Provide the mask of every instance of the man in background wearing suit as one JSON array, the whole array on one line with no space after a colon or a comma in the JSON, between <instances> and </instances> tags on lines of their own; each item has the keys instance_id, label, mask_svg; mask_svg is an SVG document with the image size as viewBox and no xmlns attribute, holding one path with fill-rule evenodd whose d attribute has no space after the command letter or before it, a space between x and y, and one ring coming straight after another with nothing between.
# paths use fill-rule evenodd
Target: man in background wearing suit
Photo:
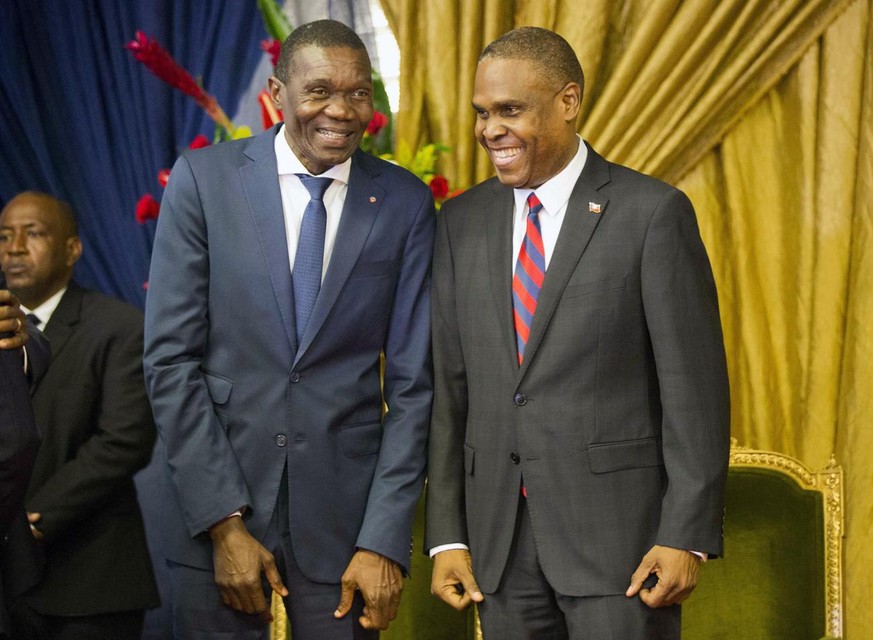
<instances>
[{"instance_id":1,"label":"man in background wearing suit","mask_svg":"<svg viewBox=\"0 0 873 640\"><path fill-rule=\"evenodd\" d=\"M42 559L30 533L24 508L24 498L41 438L33 416L29 392L29 383L40 378L48 364L49 354L48 343L38 330L27 321L17 298L6 289L5 277L0 271L0 638L6 637L9 632L7 609L14 599L39 579ZM6 553L9 546L14 547L14 554ZM18 544L21 539L26 545Z\"/></svg>"},{"instance_id":2,"label":"man in background wearing suit","mask_svg":"<svg viewBox=\"0 0 873 640\"><path fill-rule=\"evenodd\" d=\"M70 205L44 193L26 192L15 197L0 213L0 262L11 290L19 297L26 311L36 317L53 347L49 369L33 390L34 414L44 436L25 501L32 536L44 546L46 561L43 579L16 602L11 611L14 636L38 640L92 637L139 638L145 608L157 605L157 595L132 475L148 461L156 436L142 376L142 314L130 305L92 291L83 290L71 280L73 268L83 251Z\"/></svg>"},{"instance_id":3,"label":"man in background wearing suit","mask_svg":"<svg viewBox=\"0 0 873 640\"><path fill-rule=\"evenodd\" d=\"M701 558L720 554L724 485L728 461L729 393L715 286L690 201L673 187L603 159L575 133L584 77L575 53L563 38L545 29L528 27L511 31L487 47L479 59L473 99L477 138L489 154L498 176L447 202L438 220L433 279L434 410L429 447L426 546L435 557L432 591L459 609L477 601L486 638L661 639L679 636L680 603L694 587Z\"/></svg>"},{"instance_id":4,"label":"man in background wearing suit","mask_svg":"<svg viewBox=\"0 0 873 640\"><path fill-rule=\"evenodd\" d=\"M396 616L404 572L409 569L412 520L422 486L431 399L429 295L434 216L431 191L411 173L357 149L374 111L370 61L360 38L340 22L324 20L298 27L285 42L270 87L275 106L284 112L285 122L251 139L228 142L185 154L176 162L163 200L155 241L146 308L145 374L166 458L165 549L169 562L176 637L266 637L270 589L284 596L294 640L372 638ZM380 384L380 356L384 352L384 390Z\"/></svg>"}]
</instances>

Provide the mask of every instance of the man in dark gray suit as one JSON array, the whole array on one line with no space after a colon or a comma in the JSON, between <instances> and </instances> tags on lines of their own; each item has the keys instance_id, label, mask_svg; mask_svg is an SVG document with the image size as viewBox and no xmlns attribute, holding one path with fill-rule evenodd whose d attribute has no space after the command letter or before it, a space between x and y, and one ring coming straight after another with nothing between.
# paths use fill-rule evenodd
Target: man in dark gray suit
<instances>
[{"instance_id":1,"label":"man in dark gray suit","mask_svg":"<svg viewBox=\"0 0 873 640\"><path fill-rule=\"evenodd\" d=\"M426 545L435 559L432 591L458 609L477 601L486 638L520 638L677 638L680 626L679 606L696 584L699 562L722 552L723 493L728 460L729 394L716 291L692 206L682 191L602 158L575 133L583 86L582 68L568 43L550 30L528 27L511 31L484 49L475 78L476 135L491 157L498 175L445 204L439 217L433 271L433 339L435 391L429 450Z\"/></svg>"}]
</instances>

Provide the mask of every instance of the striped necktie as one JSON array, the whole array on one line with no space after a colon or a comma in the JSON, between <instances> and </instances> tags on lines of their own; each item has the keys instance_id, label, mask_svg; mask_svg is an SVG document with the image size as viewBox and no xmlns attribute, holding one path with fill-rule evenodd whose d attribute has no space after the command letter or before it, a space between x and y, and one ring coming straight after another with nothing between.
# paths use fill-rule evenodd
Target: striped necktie
<instances>
[{"instance_id":1,"label":"striped necktie","mask_svg":"<svg viewBox=\"0 0 873 640\"><path fill-rule=\"evenodd\" d=\"M526 230L519 254L513 279L513 299L514 321L517 342L518 364L522 364L525 347L528 341L534 315L545 274L545 255L539 219L539 214L543 206L533 191L527 199L529 211L527 217Z\"/></svg>"},{"instance_id":2,"label":"striped necktie","mask_svg":"<svg viewBox=\"0 0 873 640\"><path fill-rule=\"evenodd\" d=\"M300 230L292 277L295 307L295 318L298 344L301 342L321 286L326 225L326 209L322 200L327 189L332 182L332 178L322 178L301 174L297 174L303 184L310 193L310 200L305 209Z\"/></svg>"}]
</instances>

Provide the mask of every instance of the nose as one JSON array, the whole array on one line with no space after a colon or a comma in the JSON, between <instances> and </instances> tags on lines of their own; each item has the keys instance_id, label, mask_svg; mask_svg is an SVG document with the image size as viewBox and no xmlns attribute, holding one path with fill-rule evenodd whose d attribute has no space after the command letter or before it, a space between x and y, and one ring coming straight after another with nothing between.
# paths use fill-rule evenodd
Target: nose
<instances>
[{"instance_id":1,"label":"nose","mask_svg":"<svg viewBox=\"0 0 873 640\"><path fill-rule=\"evenodd\" d=\"M325 114L334 119L339 120L348 120L352 118L353 110L351 106L345 97L334 95L330 100L324 111Z\"/></svg>"},{"instance_id":2,"label":"nose","mask_svg":"<svg viewBox=\"0 0 873 640\"><path fill-rule=\"evenodd\" d=\"M482 136L489 141L494 140L506 134L506 129L500 119L495 117L490 117L487 119L480 121L482 129Z\"/></svg>"},{"instance_id":3,"label":"nose","mask_svg":"<svg viewBox=\"0 0 873 640\"><path fill-rule=\"evenodd\" d=\"M21 254L26 253L27 249L26 238L26 233L18 232L12 234L7 246L7 253L15 255L16 254Z\"/></svg>"}]
</instances>

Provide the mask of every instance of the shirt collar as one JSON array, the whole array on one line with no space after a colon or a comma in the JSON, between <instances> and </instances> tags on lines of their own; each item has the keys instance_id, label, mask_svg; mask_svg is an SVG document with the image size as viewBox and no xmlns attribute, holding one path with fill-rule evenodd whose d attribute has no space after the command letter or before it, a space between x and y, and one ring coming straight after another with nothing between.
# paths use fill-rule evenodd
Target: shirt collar
<instances>
[{"instance_id":1,"label":"shirt collar","mask_svg":"<svg viewBox=\"0 0 873 640\"><path fill-rule=\"evenodd\" d=\"M274 140L274 147L277 160L278 175L299 174L305 174L312 175L292 150L285 136L286 125L282 124ZM327 177L348 185L351 165L351 157L344 162L333 166L318 177Z\"/></svg>"},{"instance_id":2,"label":"shirt collar","mask_svg":"<svg viewBox=\"0 0 873 640\"><path fill-rule=\"evenodd\" d=\"M36 316L40 321L38 326L42 331L50 320L62 297L67 290L67 286L65 286L44 302L32 310L29 309L22 305L21 307L25 314L31 314Z\"/></svg>"},{"instance_id":3,"label":"shirt collar","mask_svg":"<svg viewBox=\"0 0 873 640\"><path fill-rule=\"evenodd\" d=\"M577 133L578 147L577 152L571 160L561 171L534 190L530 189L514 189L515 204L517 213L526 211L526 201L530 193L535 191L543 207L543 212L550 216L554 216L565 207L569 200L576 183L583 170L587 160L587 146Z\"/></svg>"}]
</instances>

